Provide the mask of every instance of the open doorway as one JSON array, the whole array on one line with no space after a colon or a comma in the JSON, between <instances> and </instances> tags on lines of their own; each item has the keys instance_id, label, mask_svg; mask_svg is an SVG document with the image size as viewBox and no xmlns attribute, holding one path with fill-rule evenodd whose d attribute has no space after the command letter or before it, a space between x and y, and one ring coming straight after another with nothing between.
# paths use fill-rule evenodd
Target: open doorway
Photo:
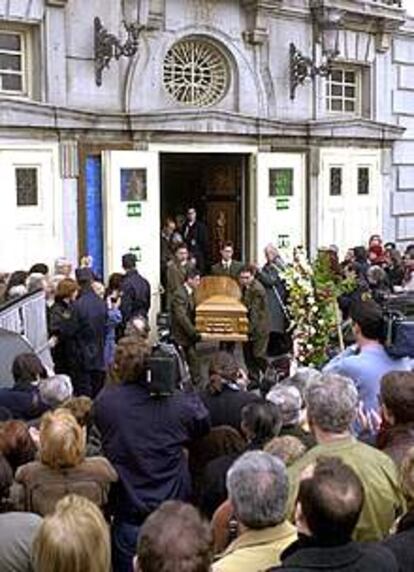
<instances>
[{"instance_id":1,"label":"open doorway","mask_svg":"<svg viewBox=\"0 0 414 572\"><path fill-rule=\"evenodd\" d=\"M231 240L234 244L236 258L245 259L246 243L244 225L246 210L246 188L248 156L240 154L172 153L163 153L160 158L161 188L161 217L163 222L167 217L177 218L186 214L188 208L192 206L196 208L198 215L198 219L204 221L208 227L209 249L209 263L213 265L219 258L220 243Z\"/></svg>"}]
</instances>

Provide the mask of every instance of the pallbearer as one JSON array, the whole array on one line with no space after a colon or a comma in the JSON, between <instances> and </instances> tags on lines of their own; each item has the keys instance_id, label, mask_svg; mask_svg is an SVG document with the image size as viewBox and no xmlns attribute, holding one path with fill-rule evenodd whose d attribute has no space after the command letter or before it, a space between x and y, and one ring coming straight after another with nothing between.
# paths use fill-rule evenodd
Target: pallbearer
<instances>
[{"instance_id":1,"label":"pallbearer","mask_svg":"<svg viewBox=\"0 0 414 572\"><path fill-rule=\"evenodd\" d=\"M266 293L263 287L255 277L256 269L253 265L246 265L241 270L239 276L239 280L242 290L242 301L247 308L248 312L249 328L248 341L244 343L243 348L244 357L249 373L249 378L257 385L260 381L261 373L265 372L267 365L266 354L269 337L269 313Z\"/></svg>"}]
</instances>

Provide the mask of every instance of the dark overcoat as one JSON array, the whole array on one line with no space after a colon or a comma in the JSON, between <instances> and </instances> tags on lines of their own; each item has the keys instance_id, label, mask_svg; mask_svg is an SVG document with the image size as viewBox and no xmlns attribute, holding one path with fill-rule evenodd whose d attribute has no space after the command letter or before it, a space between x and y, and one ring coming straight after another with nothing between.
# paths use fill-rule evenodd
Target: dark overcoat
<instances>
[{"instance_id":1,"label":"dark overcoat","mask_svg":"<svg viewBox=\"0 0 414 572\"><path fill-rule=\"evenodd\" d=\"M255 278L251 285L243 291L242 301L248 309L249 331L249 341L253 342L255 356L265 356L267 348L270 330L268 305L266 293L264 287Z\"/></svg>"},{"instance_id":2,"label":"dark overcoat","mask_svg":"<svg viewBox=\"0 0 414 572\"><path fill-rule=\"evenodd\" d=\"M193 295L190 295L186 288L183 286L178 288L173 295L171 303L171 331L174 341L179 345L186 347L192 346L197 342L198 336L195 326L195 303Z\"/></svg>"},{"instance_id":3,"label":"dark overcoat","mask_svg":"<svg viewBox=\"0 0 414 572\"><path fill-rule=\"evenodd\" d=\"M128 271L123 278L121 286L121 304L120 308L124 323L125 324L134 317L139 315L147 318L151 303L151 290L149 282L144 277L140 275L136 269Z\"/></svg>"},{"instance_id":4,"label":"dark overcoat","mask_svg":"<svg viewBox=\"0 0 414 572\"><path fill-rule=\"evenodd\" d=\"M105 337L107 318L107 307L105 302L94 292L92 288L86 288L80 295L74 304L74 309L76 313L79 325L78 342L83 360L82 364L85 371L105 371L105 366L104 357Z\"/></svg>"},{"instance_id":5,"label":"dark overcoat","mask_svg":"<svg viewBox=\"0 0 414 572\"><path fill-rule=\"evenodd\" d=\"M279 272L275 264L271 263L267 263L257 275L257 278L264 287L266 292L268 304L270 320L270 332L284 333L286 329L287 323L286 317L282 306L286 301L286 289L280 277Z\"/></svg>"}]
</instances>

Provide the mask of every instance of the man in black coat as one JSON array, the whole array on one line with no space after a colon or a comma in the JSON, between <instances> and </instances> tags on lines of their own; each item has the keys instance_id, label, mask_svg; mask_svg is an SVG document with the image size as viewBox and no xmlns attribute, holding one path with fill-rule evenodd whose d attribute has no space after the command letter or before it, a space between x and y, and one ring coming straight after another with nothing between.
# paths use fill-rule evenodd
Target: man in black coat
<instances>
[{"instance_id":1,"label":"man in black coat","mask_svg":"<svg viewBox=\"0 0 414 572\"><path fill-rule=\"evenodd\" d=\"M331 571L352 572L398 572L399 568L396 560L391 551L378 545L360 544L352 541L352 533L358 521L364 500L364 490L360 480L354 471L338 457L321 457L315 464L307 467L302 474L296 508L295 518L299 539L288 547L281 555L282 565L271 570L288 570L292 572Z\"/></svg>"},{"instance_id":2,"label":"man in black coat","mask_svg":"<svg viewBox=\"0 0 414 572\"><path fill-rule=\"evenodd\" d=\"M289 352L291 348L291 342L286 332L288 321L286 306L287 293L283 282L280 276L280 271L284 269L284 264L275 246L269 244L265 249L266 264L263 267L257 274L257 278L265 288L268 304L270 319L270 331L268 349L268 355L273 356L277 356Z\"/></svg>"},{"instance_id":3,"label":"man in black coat","mask_svg":"<svg viewBox=\"0 0 414 572\"><path fill-rule=\"evenodd\" d=\"M187 212L187 219L183 229L183 235L191 256L195 258L197 267L200 271L202 275L205 273L208 262L208 247L207 228L205 224L197 219L197 213L195 208L190 207Z\"/></svg>"},{"instance_id":4,"label":"man in black coat","mask_svg":"<svg viewBox=\"0 0 414 572\"><path fill-rule=\"evenodd\" d=\"M217 263L212 266L211 271L212 275L217 276L228 276L236 280L237 280L240 272L243 267L242 263L238 261L233 259L234 249L234 244L230 241L226 241L223 245L221 249L221 260Z\"/></svg>"},{"instance_id":5,"label":"man in black coat","mask_svg":"<svg viewBox=\"0 0 414 572\"><path fill-rule=\"evenodd\" d=\"M142 276L139 273L136 268L136 256L132 253L127 253L122 258L122 264L125 274L121 286L121 304L120 308L122 315L124 327L133 318L139 315L147 319L151 303L151 290L149 282Z\"/></svg>"},{"instance_id":6,"label":"man in black coat","mask_svg":"<svg viewBox=\"0 0 414 572\"><path fill-rule=\"evenodd\" d=\"M187 459L184 449L194 439L198 439L209 433L210 425L208 412L195 393L176 392L162 397L154 397L149 390L145 372L146 349L139 341L132 338L123 338L119 343L122 350L115 358L120 383L106 386L95 401L94 419L102 437L103 451L118 473L119 479L113 490L113 516L112 529L113 551L113 569L120 572L132 570L132 560L135 554L138 532L146 517L165 501L175 499L189 502L191 498L191 484Z\"/></svg>"},{"instance_id":7,"label":"man in black coat","mask_svg":"<svg viewBox=\"0 0 414 572\"><path fill-rule=\"evenodd\" d=\"M197 385L200 379L199 361L196 349L197 342L201 341L201 335L197 332L195 324L196 313L195 296L195 291L200 283L200 273L197 269L191 268L186 271L184 285L176 290L173 295L171 305L171 332L174 342L183 348L190 371L193 383Z\"/></svg>"},{"instance_id":8,"label":"man in black coat","mask_svg":"<svg viewBox=\"0 0 414 572\"><path fill-rule=\"evenodd\" d=\"M102 387L104 382L105 372L104 352L107 315L107 308L105 303L95 292L92 287L93 275L89 268L80 268L75 271L80 290L78 298L74 304L74 310L79 326L79 332L77 336L77 342L81 363L80 381L74 389L76 394L95 397Z\"/></svg>"}]
</instances>

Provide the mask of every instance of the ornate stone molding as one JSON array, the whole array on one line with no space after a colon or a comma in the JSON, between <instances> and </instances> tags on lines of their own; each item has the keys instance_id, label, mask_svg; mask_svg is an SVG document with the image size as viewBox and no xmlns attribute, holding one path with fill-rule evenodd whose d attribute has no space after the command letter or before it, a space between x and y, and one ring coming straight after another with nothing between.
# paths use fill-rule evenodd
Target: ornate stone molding
<instances>
[{"instance_id":1,"label":"ornate stone molding","mask_svg":"<svg viewBox=\"0 0 414 572\"><path fill-rule=\"evenodd\" d=\"M310 6L317 18L322 21L328 19L330 13L337 12L341 14L341 24L342 28L356 31L370 32L375 34L376 38L376 47L377 51L384 52L388 50L391 44L391 34L403 26L406 20L406 12L397 4L393 4L380 0L373 2L366 0L311 0Z\"/></svg>"},{"instance_id":2,"label":"ornate stone molding","mask_svg":"<svg viewBox=\"0 0 414 572\"><path fill-rule=\"evenodd\" d=\"M279 9L279 8L283 0L270 1L272 0L242 0L241 4L247 12L248 20L248 27L243 34L244 40L251 45L262 45L267 41L268 35L268 19L269 15Z\"/></svg>"},{"instance_id":3,"label":"ornate stone molding","mask_svg":"<svg viewBox=\"0 0 414 572\"><path fill-rule=\"evenodd\" d=\"M46 6L61 7L63 7L62 8L66 6L68 2L68 0L46 0Z\"/></svg>"},{"instance_id":4,"label":"ornate stone molding","mask_svg":"<svg viewBox=\"0 0 414 572\"><path fill-rule=\"evenodd\" d=\"M62 178L67 179L71 179L79 177L78 144L76 140L70 140L68 141L61 141L59 147L59 153L60 173Z\"/></svg>"},{"instance_id":5,"label":"ornate stone molding","mask_svg":"<svg viewBox=\"0 0 414 572\"><path fill-rule=\"evenodd\" d=\"M381 123L362 118L358 119L306 121L282 121L217 110L196 110L164 111L135 114L110 113L106 114L56 107L44 104L5 100L0 100L0 130L10 133L19 130L34 137L38 131L46 130L50 133L59 134L70 133L72 138L65 150L69 167L65 171L73 174L77 171L72 161L74 149L73 138L78 130L81 134L87 129L106 137L113 133L120 137L127 132L129 138L131 131L138 133L156 133L164 137L170 134L174 140L180 136L211 136L216 138L219 133L225 135L248 139L268 137L301 139L304 143L312 139L329 142L343 140L392 142L401 138L405 129L397 125Z\"/></svg>"}]
</instances>

